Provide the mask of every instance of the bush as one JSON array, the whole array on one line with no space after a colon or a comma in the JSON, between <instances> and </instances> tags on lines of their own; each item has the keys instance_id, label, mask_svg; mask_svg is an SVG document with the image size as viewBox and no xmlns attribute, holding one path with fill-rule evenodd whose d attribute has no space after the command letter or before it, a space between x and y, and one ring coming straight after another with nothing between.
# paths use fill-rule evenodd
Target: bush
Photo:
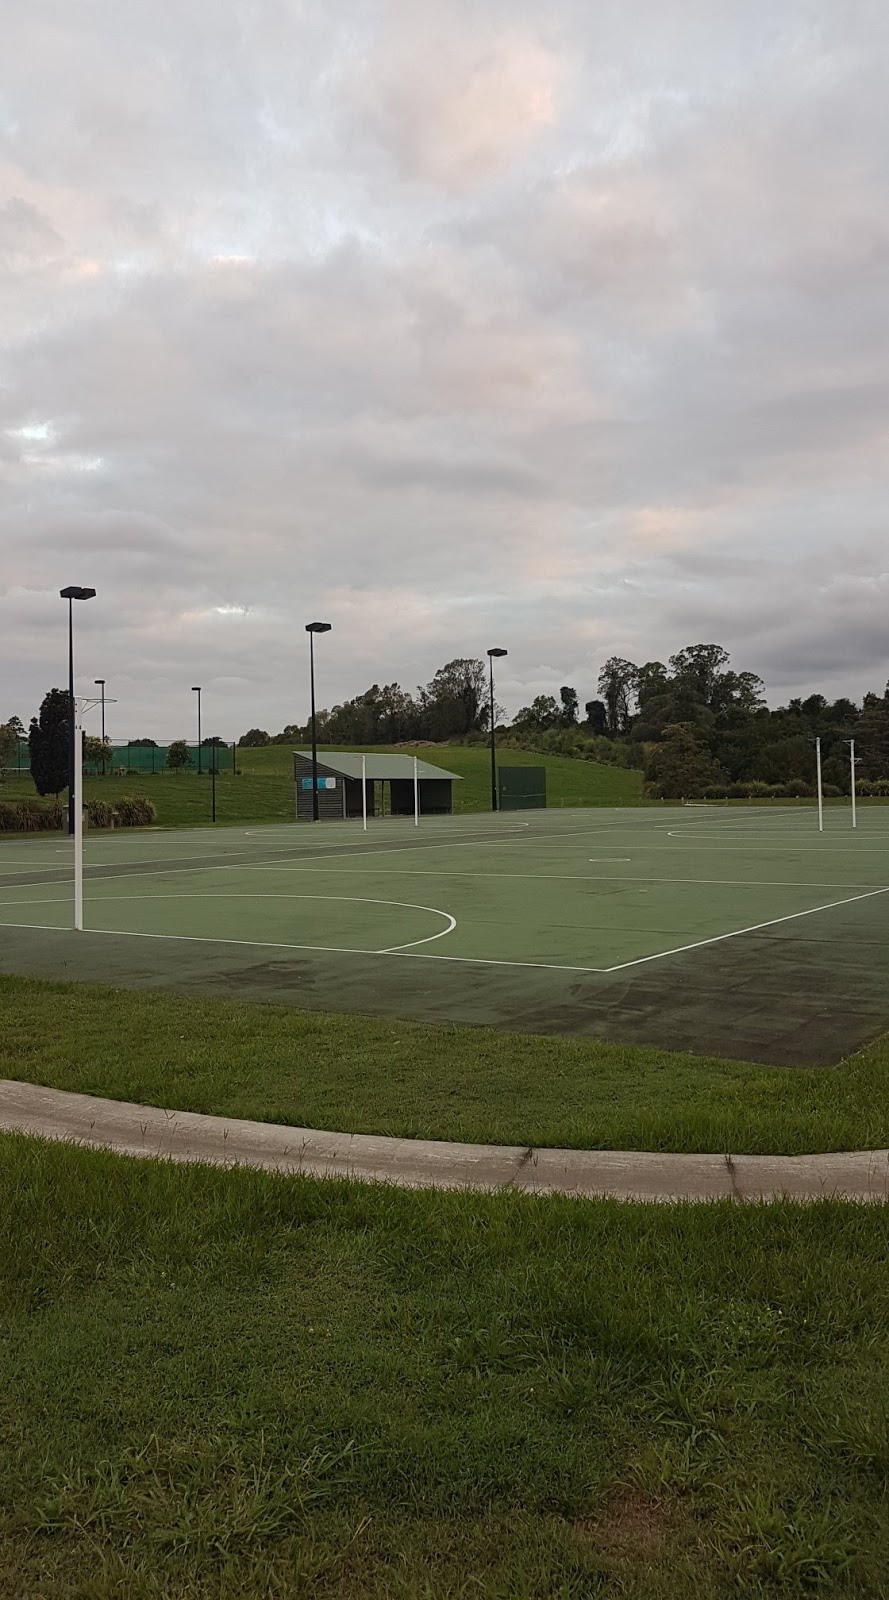
<instances>
[{"instance_id":1,"label":"bush","mask_svg":"<svg viewBox=\"0 0 889 1600\"><path fill-rule=\"evenodd\" d=\"M0 832L31 832L60 830L64 824L67 807L58 799L45 802L29 799L20 801L0 801Z\"/></svg>"},{"instance_id":2,"label":"bush","mask_svg":"<svg viewBox=\"0 0 889 1600\"><path fill-rule=\"evenodd\" d=\"M889 798L889 777L870 779L858 779L856 783L856 790L859 797Z\"/></svg>"},{"instance_id":3,"label":"bush","mask_svg":"<svg viewBox=\"0 0 889 1600\"><path fill-rule=\"evenodd\" d=\"M126 795L120 797L116 802L114 807L117 823L122 826L148 826L156 821L156 809L151 799L138 795Z\"/></svg>"},{"instance_id":4,"label":"bush","mask_svg":"<svg viewBox=\"0 0 889 1600\"><path fill-rule=\"evenodd\" d=\"M114 808L112 804L103 800L90 799L85 801L84 808L89 828L111 828L114 822Z\"/></svg>"}]
</instances>

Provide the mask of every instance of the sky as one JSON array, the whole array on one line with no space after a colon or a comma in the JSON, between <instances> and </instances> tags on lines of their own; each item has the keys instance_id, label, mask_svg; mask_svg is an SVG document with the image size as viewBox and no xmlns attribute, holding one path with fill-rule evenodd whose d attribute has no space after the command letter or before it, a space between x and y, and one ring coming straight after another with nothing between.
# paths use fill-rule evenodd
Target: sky
<instances>
[{"instance_id":1,"label":"sky","mask_svg":"<svg viewBox=\"0 0 889 1600\"><path fill-rule=\"evenodd\" d=\"M889 9L882 0L636 0L228 0L40 0L6 8L0 69L0 716L31 717L47 687L66 682L65 584L94 585L97 598L76 608L77 689L106 677L113 735L175 737L192 729L195 683L203 685L204 729L232 738L255 724L274 731L307 715L307 621L332 623L317 649L318 704L331 705L380 681L415 689L446 660L504 646L497 692L508 713L567 682L592 699L601 663L614 653L643 663L698 641L724 644L736 668L761 673L772 704L813 691L857 697L889 676Z\"/></svg>"}]
</instances>

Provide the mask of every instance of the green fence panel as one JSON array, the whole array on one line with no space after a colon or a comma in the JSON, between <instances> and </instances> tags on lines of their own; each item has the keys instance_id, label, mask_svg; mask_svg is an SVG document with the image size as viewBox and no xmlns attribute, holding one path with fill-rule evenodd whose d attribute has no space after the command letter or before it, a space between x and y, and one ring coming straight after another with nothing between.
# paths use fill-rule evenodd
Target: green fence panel
<instances>
[{"instance_id":1,"label":"green fence panel","mask_svg":"<svg viewBox=\"0 0 889 1600\"><path fill-rule=\"evenodd\" d=\"M499 809L505 810L546 808L546 769L542 767L520 766L498 767L498 783Z\"/></svg>"}]
</instances>

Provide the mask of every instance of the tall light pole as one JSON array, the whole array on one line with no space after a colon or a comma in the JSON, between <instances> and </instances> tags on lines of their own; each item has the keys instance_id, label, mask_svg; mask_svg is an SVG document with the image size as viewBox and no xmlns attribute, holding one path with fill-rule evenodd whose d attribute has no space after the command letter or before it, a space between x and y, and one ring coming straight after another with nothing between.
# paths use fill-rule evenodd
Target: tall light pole
<instances>
[{"instance_id":1,"label":"tall light pole","mask_svg":"<svg viewBox=\"0 0 889 1600\"><path fill-rule=\"evenodd\" d=\"M192 692L197 694L198 755L198 776L202 771L202 756L201 733L201 697L202 691L201 686L192 686Z\"/></svg>"},{"instance_id":2,"label":"tall light pole","mask_svg":"<svg viewBox=\"0 0 889 1600\"><path fill-rule=\"evenodd\" d=\"M331 624L322 622L314 622L306 625L306 630L310 638L310 697L311 719L312 775L312 807L313 821L319 821L319 809L317 785L317 752L314 665L314 636L331 630Z\"/></svg>"},{"instance_id":3,"label":"tall light pole","mask_svg":"<svg viewBox=\"0 0 889 1600\"><path fill-rule=\"evenodd\" d=\"M71 585L60 591L60 596L68 601L69 693L68 825L68 834L73 837L75 830L75 783L76 761L83 756L76 751L76 713L74 693L73 634L73 600L86 600L95 597L96 589Z\"/></svg>"},{"instance_id":4,"label":"tall light pole","mask_svg":"<svg viewBox=\"0 0 889 1600\"><path fill-rule=\"evenodd\" d=\"M491 767L491 810L495 812L498 808L496 772L495 708L493 665L494 659L505 657L508 653L506 649L495 647L486 650L489 659L490 679L490 745Z\"/></svg>"},{"instance_id":5,"label":"tall light pole","mask_svg":"<svg viewBox=\"0 0 889 1600\"><path fill-rule=\"evenodd\" d=\"M94 680L94 685L100 687L101 701L101 738L103 746L102 771L104 777L106 774L106 768L104 751L105 737L105 685L106 681L105 678Z\"/></svg>"}]
</instances>

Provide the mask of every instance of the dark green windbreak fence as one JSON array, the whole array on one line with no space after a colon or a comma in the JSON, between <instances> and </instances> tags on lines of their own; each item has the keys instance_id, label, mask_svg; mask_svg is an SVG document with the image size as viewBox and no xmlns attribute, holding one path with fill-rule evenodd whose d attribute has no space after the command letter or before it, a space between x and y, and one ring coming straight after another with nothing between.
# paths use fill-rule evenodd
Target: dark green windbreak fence
<instances>
[{"instance_id":1,"label":"dark green windbreak fence","mask_svg":"<svg viewBox=\"0 0 889 1600\"><path fill-rule=\"evenodd\" d=\"M135 744L118 743L112 745L111 771L124 770L131 773L146 774L167 772L168 744L151 746ZM235 748L229 745L214 746L202 745L199 752L196 742L187 745L189 762L183 771L209 773L214 765L217 773L233 773L235 766ZM17 741L16 749L7 766L7 772L28 772L31 768L27 741ZM102 772L101 764L87 763L83 764L85 773L92 775Z\"/></svg>"},{"instance_id":2,"label":"dark green windbreak fence","mask_svg":"<svg viewBox=\"0 0 889 1600\"><path fill-rule=\"evenodd\" d=\"M544 767L509 766L498 768L499 809L504 810L546 808L546 771Z\"/></svg>"}]
</instances>

